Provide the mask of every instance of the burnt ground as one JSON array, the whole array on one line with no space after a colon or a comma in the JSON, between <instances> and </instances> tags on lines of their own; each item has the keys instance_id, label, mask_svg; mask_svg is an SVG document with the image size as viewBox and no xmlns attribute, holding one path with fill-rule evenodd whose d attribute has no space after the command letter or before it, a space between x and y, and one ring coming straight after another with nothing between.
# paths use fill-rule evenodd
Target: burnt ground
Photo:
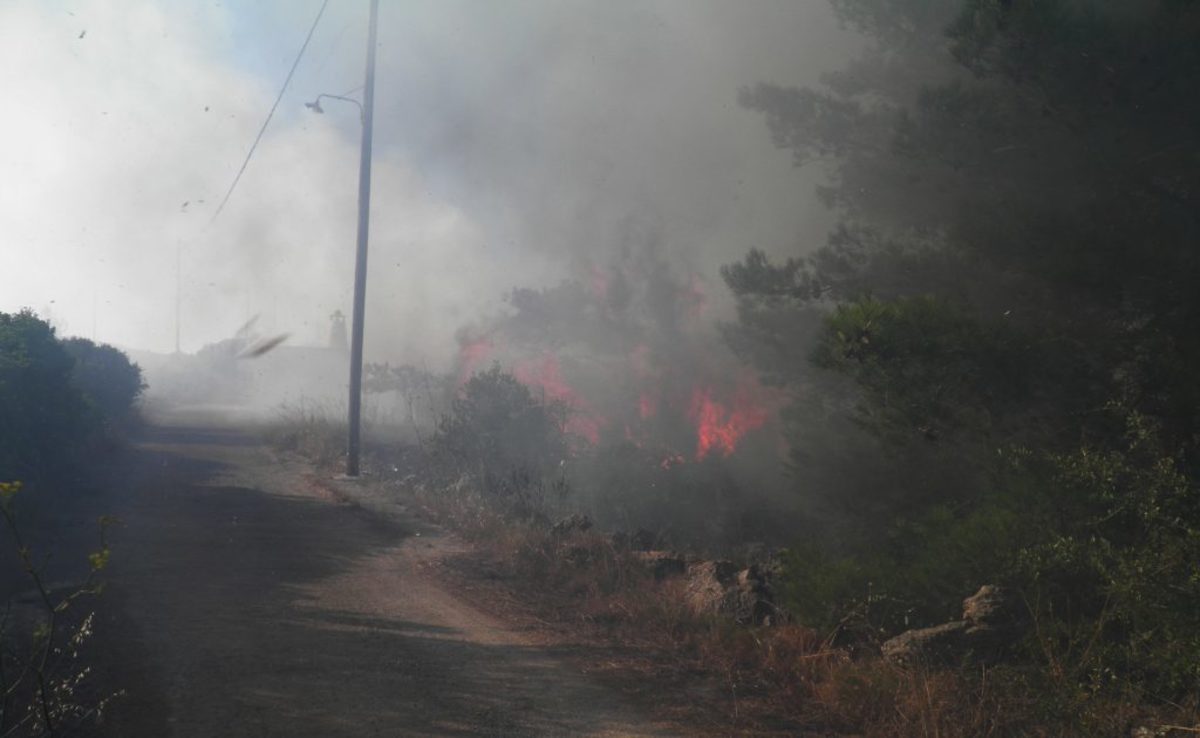
<instances>
[{"instance_id":1,"label":"burnt ground","mask_svg":"<svg viewBox=\"0 0 1200 738\"><path fill-rule=\"evenodd\" d=\"M147 428L141 440L115 460L112 481L95 504L124 521L112 534L113 559L106 592L98 599L93 652L96 682L103 690L125 689L96 735L128 738L172 736L369 736L666 735L669 729L651 724L645 713L616 690L582 673L582 663L599 656L548 645L470 604L430 571L448 541L400 513L383 515L346 502L312 479L302 464L277 458L250 435L233 430L179 426Z\"/></svg>"}]
</instances>

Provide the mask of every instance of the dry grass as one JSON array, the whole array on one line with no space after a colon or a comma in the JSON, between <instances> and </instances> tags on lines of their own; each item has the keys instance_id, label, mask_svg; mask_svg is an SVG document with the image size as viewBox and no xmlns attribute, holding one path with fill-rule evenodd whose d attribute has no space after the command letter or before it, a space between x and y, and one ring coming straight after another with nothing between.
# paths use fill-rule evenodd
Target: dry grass
<instances>
[{"instance_id":1,"label":"dry grass","mask_svg":"<svg viewBox=\"0 0 1200 738\"><path fill-rule=\"evenodd\" d=\"M519 519L511 505L483 496L465 479L449 485L406 484L403 494L425 517L450 529L474 545L474 554L458 563L457 574L473 579L473 591L492 586L487 606L527 619L560 634L561 645L593 645L590 668L653 709L657 714L715 735L857 736L863 738L982 738L1008 736L1129 736L1133 725L1164 726L1146 735L1179 736L1196 734L1197 710L1174 707L1155 715L1130 702L1098 700L1062 683L1047 683L1045 673L1014 668L908 668L891 664L869 651L854 654L833 645L827 634L795 624L753 629L694 613L686 605L681 578L656 581L631 551L594 532L555 535L543 520ZM344 425L329 420L330 414L291 407L268 435L276 446L305 455L321 466L330 466L341 459Z\"/></svg>"},{"instance_id":2,"label":"dry grass","mask_svg":"<svg viewBox=\"0 0 1200 738\"><path fill-rule=\"evenodd\" d=\"M853 658L845 649L833 647L824 633L795 624L752 629L694 613L686 606L682 579L656 580L628 550L614 545L608 537L593 532L557 536L544 525L511 521L502 510L461 484L450 490L416 489L412 499L429 515L476 545L477 558L465 564L467 570L484 571L517 591L512 601L526 603L530 615L541 622L570 628L574 637L602 645L609 656L598 669L625 683L633 677L652 691L655 707L669 715L703 722L716 734L759 735L847 735L888 737L955 738L1036 734L1023 730L1031 711L994 691L987 674L900 668L871 655Z\"/></svg>"},{"instance_id":3,"label":"dry grass","mask_svg":"<svg viewBox=\"0 0 1200 738\"><path fill-rule=\"evenodd\" d=\"M322 470L329 471L341 466L345 460L347 438L347 415L344 403L303 400L294 404L283 404L276 409L274 419L261 426L261 431L267 443L276 449L302 456ZM391 449L402 446L414 432L394 425L385 425L379 422L380 408L377 404L366 404L362 409L363 466L368 467L377 461L376 457L381 448Z\"/></svg>"},{"instance_id":4,"label":"dry grass","mask_svg":"<svg viewBox=\"0 0 1200 738\"><path fill-rule=\"evenodd\" d=\"M334 420L343 416L332 413L330 409L318 404L285 405L279 409L276 421L266 426L264 432L267 442L277 449L302 455L321 469L332 468L344 458L347 426L344 420Z\"/></svg>"}]
</instances>

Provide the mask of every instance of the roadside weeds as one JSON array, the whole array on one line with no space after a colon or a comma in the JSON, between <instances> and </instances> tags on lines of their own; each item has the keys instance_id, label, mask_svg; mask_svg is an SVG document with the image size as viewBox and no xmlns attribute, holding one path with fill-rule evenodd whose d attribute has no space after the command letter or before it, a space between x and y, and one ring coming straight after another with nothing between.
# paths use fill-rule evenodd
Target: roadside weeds
<instances>
[{"instance_id":1,"label":"roadside weeds","mask_svg":"<svg viewBox=\"0 0 1200 738\"><path fill-rule=\"evenodd\" d=\"M1035 672L1005 665L905 666L886 661L871 644L842 644L835 635L792 623L746 628L726 619L696 614L686 606L681 578L658 580L626 545L595 531L555 532L544 517L484 496L464 482L433 484L414 476L341 484L319 482L337 503L364 506L386 515L399 515L461 541L433 564L439 583L542 643L568 653L583 670L622 693L661 721L679 726L688 735L783 736L881 738L985 738L995 736L1182 736L1194 734L1195 710L1177 706L1169 713L1152 713L1132 702L1092 699L1069 684L1040 682Z\"/></svg>"},{"instance_id":2,"label":"roadside weeds","mask_svg":"<svg viewBox=\"0 0 1200 738\"><path fill-rule=\"evenodd\" d=\"M650 710L658 718L687 727L688 734L756 736L824 736L977 738L1006 735L1058 735L1021 729L1027 717L999 694L987 675L898 667L870 654L853 654L821 632L796 624L747 628L723 619L698 615L686 607L682 579L656 580L627 547L615 545L610 537L592 531L558 535L540 523L514 520L468 491L394 486L378 481L346 484L322 482L336 501L387 511L399 507L465 542L436 564L437 576L480 608L515 625L543 643L566 650L588 672Z\"/></svg>"}]
</instances>

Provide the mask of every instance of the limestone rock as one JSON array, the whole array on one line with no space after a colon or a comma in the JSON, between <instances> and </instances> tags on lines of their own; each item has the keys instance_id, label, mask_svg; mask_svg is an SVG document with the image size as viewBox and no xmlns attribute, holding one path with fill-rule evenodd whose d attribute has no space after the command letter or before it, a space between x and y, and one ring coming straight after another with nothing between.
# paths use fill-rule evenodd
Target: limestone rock
<instances>
[{"instance_id":1,"label":"limestone rock","mask_svg":"<svg viewBox=\"0 0 1200 738\"><path fill-rule=\"evenodd\" d=\"M735 621L742 624L769 625L778 620L778 613L768 580L756 565L738 572L732 615Z\"/></svg>"},{"instance_id":2,"label":"limestone rock","mask_svg":"<svg viewBox=\"0 0 1200 738\"><path fill-rule=\"evenodd\" d=\"M743 625L757 625L768 624L773 620L776 610L768 583L755 566L740 570L730 561L699 561L688 566L686 573L687 580L685 595L688 606L697 614L728 617Z\"/></svg>"},{"instance_id":3,"label":"limestone rock","mask_svg":"<svg viewBox=\"0 0 1200 738\"><path fill-rule=\"evenodd\" d=\"M898 663L908 664L947 660L962 652L968 639L967 632L971 626L965 621L955 621L932 627L909 630L882 643L882 652L885 658Z\"/></svg>"},{"instance_id":4,"label":"limestone rock","mask_svg":"<svg viewBox=\"0 0 1200 738\"><path fill-rule=\"evenodd\" d=\"M1023 605L1010 593L997 585L984 585L975 594L963 600L963 619L932 627L906 631L882 644L883 656L900 663L956 661L968 656L985 661L994 661L1003 658L1011 646L1020 636L1026 624Z\"/></svg>"},{"instance_id":5,"label":"limestone rock","mask_svg":"<svg viewBox=\"0 0 1200 738\"><path fill-rule=\"evenodd\" d=\"M1007 632L1019 629L1026 619L1023 604L1004 589L995 585L984 585L975 594L963 600L963 619L971 624L974 629L985 629L1000 632Z\"/></svg>"},{"instance_id":6,"label":"limestone rock","mask_svg":"<svg viewBox=\"0 0 1200 738\"><path fill-rule=\"evenodd\" d=\"M688 566L686 573L687 579L685 598L689 607L696 613L715 615L720 614L727 609L725 602L736 572L736 567L729 561L699 561Z\"/></svg>"}]
</instances>

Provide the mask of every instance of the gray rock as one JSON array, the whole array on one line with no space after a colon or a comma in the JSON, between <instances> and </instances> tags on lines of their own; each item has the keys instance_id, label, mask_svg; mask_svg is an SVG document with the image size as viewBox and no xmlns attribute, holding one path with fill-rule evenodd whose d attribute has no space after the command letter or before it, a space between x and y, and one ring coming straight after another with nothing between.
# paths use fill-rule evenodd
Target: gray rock
<instances>
[{"instance_id":1,"label":"gray rock","mask_svg":"<svg viewBox=\"0 0 1200 738\"><path fill-rule=\"evenodd\" d=\"M963 600L963 619L971 624L973 628L1000 631L1010 631L1021 628L1026 619L1025 608L1019 600L1006 590L996 585L984 585L975 594Z\"/></svg>"},{"instance_id":2,"label":"gray rock","mask_svg":"<svg viewBox=\"0 0 1200 738\"><path fill-rule=\"evenodd\" d=\"M728 561L698 561L688 566L686 573L685 599L689 608L698 614L731 618L740 624L749 625L762 625L771 623L777 611L768 584L756 567L739 570L734 564Z\"/></svg>"},{"instance_id":3,"label":"gray rock","mask_svg":"<svg viewBox=\"0 0 1200 738\"><path fill-rule=\"evenodd\" d=\"M1176 730L1169 725L1157 726L1145 724L1133 726L1130 730L1130 738L1163 738L1176 734Z\"/></svg>"},{"instance_id":4,"label":"gray rock","mask_svg":"<svg viewBox=\"0 0 1200 738\"><path fill-rule=\"evenodd\" d=\"M963 601L963 619L971 625L968 634L970 651L974 658L985 661L998 661L1006 657L1015 643L1022 637L1028 627L1028 614L1025 605L1009 591L994 585L985 585L977 592Z\"/></svg>"},{"instance_id":5,"label":"gray rock","mask_svg":"<svg viewBox=\"0 0 1200 738\"><path fill-rule=\"evenodd\" d=\"M742 624L769 625L778 620L778 613L771 588L767 579L758 567L752 566L738 573L732 614L735 621Z\"/></svg>"},{"instance_id":6,"label":"gray rock","mask_svg":"<svg viewBox=\"0 0 1200 738\"><path fill-rule=\"evenodd\" d=\"M1011 593L995 585L984 585L975 594L963 600L963 619L928 628L906 631L882 644L883 655L893 661L900 663L957 661L969 656L982 661L995 661L1003 658L1013 644L1023 634L1027 621L1022 604Z\"/></svg>"},{"instance_id":7,"label":"gray rock","mask_svg":"<svg viewBox=\"0 0 1200 738\"><path fill-rule=\"evenodd\" d=\"M697 561L688 566L686 573L685 601L690 609L699 614L714 615L722 614L728 610L726 598L733 584L737 569L730 561Z\"/></svg>"},{"instance_id":8,"label":"gray rock","mask_svg":"<svg viewBox=\"0 0 1200 738\"><path fill-rule=\"evenodd\" d=\"M881 649L884 657L896 663L906 664L925 663L950 660L965 649L968 639L967 632L971 626L965 621L956 621L932 627L910 630L883 642Z\"/></svg>"}]
</instances>

